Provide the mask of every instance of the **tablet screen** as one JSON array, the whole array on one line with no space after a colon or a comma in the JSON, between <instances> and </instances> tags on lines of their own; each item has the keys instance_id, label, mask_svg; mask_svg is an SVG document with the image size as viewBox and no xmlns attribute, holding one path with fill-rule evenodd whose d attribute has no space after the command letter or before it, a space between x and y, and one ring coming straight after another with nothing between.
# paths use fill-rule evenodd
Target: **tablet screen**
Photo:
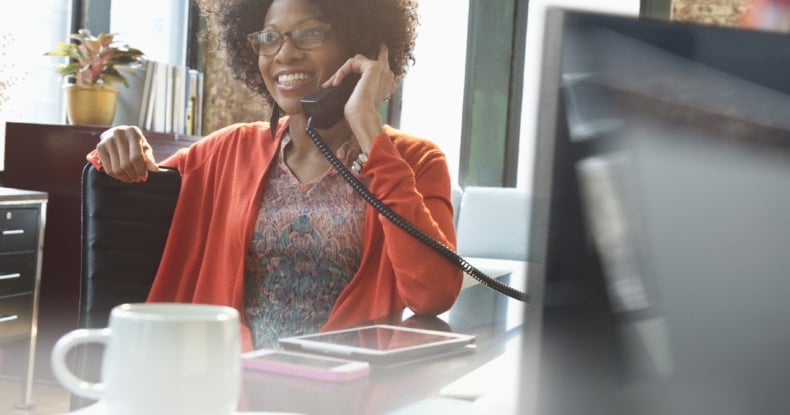
<instances>
[{"instance_id":1,"label":"tablet screen","mask_svg":"<svg viewBox=\"0 0 790 415\"><path fill-rule=\"evenodd\" d=\"M314 341L320 341L335 344L382 351L391 350L457 339L453 336L429 332L400 330L389 327L379 326L372 326L349 331L333 332L316 335L308 338Z\"/></svg>"},{"instance_id":2,"label":"tablet screen","mask_svg":"<svg viewBox=\"0 0 790 415\"><path fill-rule=\"evenodd\" d=\"M292 349L297 348L333 354L358 356L362 358L367 357L388 357L395 358L406 355L438 353L449 349L462 347L474 343L475 336L457 333L428 330L385 325L373 325L356 328L280 339L280 343L283 347Z\"/></svg>"}]
</instances>

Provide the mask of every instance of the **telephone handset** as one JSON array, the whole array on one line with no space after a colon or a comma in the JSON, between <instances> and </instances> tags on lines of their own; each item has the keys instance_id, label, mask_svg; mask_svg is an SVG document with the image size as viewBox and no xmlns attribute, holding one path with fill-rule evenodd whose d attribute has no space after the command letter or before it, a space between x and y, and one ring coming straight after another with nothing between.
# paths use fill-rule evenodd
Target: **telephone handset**
<instances>
[{"instance_id":1,"label":"telephone handset","mask_svg":"<svg viewBox=\"0 0 790 415\"><path fill-rule=\"evenodd\" d=\"M308 119L312 119L312 126L323 129L329 128L342 119L344 115L344 107L360 78L360 74L356 73L350 73L338 86L323 89L302 99L301 103L304 114Z\"/></svg>"},{"instance_id":2,"label":"telephone handset","mask_svg":"<svg viewBox=\"0 0 790 415\"><path fill-rule=\"evenodd\" d=\"M301 100L303 111L308 120L307 125L307 134L322 153L343 178L362 196L365 201L373 206L377 211L403 230L430 248L436 251L482 284L499 292L521 301L527 301L527 294L515 289L492 278L476 268L450 248L426 234L393 211L380 200L373 195L337 157L313 127L325 129L330 127L342 119L345 104L360 78L359 74L354 73L349 75L337 86L324 89Z\"/></svg>"}]
</instances>

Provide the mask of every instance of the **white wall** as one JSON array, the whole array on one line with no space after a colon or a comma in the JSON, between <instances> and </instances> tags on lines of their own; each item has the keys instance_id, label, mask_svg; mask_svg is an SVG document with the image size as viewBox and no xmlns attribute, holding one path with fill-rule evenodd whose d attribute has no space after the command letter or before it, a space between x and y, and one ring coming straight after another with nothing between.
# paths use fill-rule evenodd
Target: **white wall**
<instances>
[{"instance_id":1,"label":"white wall","mask_svg":"<svg viewBox=\"0 0 790 415\"><path fill-rule=\"evenodd\" d=\"M529 4L529 11L525 52L524 91L522 101L522 122L520 130L520 147L518 164L519 166L517 187L531 192L532 170L534 155L534 148L536 129L538 93L541 63L545 12L547 7L554 6L571 9L586 10L637 16L639 11L640 0L532 0Z\"/></svg>"}]
</instances>

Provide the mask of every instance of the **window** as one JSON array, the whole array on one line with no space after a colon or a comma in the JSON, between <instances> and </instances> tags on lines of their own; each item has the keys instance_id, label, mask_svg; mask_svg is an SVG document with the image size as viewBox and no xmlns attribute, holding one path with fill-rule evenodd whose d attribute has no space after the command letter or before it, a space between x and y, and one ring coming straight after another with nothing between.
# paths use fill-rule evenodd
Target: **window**
<instances>
[{"instance_id":1,"label":"window","mask_svg":"<svg viewBox=\"0 0 790 415\"><path fill-rule=\"evenodd\" d=\"M188 48L187 35L189 4L189 0L112 0L110 15L110 31L117 34L119 40L143 51L148 59L160 61L175 65L184 65L186 61L186 53Z\"/></svg>"},{"instance_id":2,"label":"window","mask_svg":"<svg viewBox=\"0 0 790 415\"><path fill-rule=\"evenodd\" d=\"M406 132L433 140L446 155L452 180L457 181L459 168L461 137L461 127L464 91L469 0L454 0L452 7L448 7L446 0L420 0L418 10L420 21L415 49L415 65L409 69L403 83L400 127Z\"/></svg>"},{"instance_id":3,"label":"window","mask_svg":"<svg viewBox=\"0 0 790 415\"><path fill-rule=\"evenodd\" d=\"M540 72L542 57L542 42L544 26L545 9L550 6L558 6L567 8L626 14L635 16L639 14L640 0L610 0L606 2L590 2L586 0L539 0L530 2L529 6L525 56L524 91L532 91L524 94L522 98L522 111L519 159L518 164L518 187L531 191L532 173L537 116L537 107Z\"/></svg>"},{"instance_id":4,"label":"window","mask_svg":"<svg viewBox=\"0 0 790 415\"><path fill-rule=\"evenodd\" d=\"M61 78L53 71L58 58L43 56L44 53L55 48L57 43L67 40L71 8L71 0L32 0L25 2L4 2L0 9L0 170L4 167L5 123L9 121L40 123L61 123L65 121L65 114Z\"/></svg>"},{"instance_id":5,"label":"window","mask_svg":"<svg viewBox=\"0 0 790 415\"><path fill-rule=\"evenodd\" d=\"M463 0L449 8L444 0L420 0L419 5L420 23L415 51L416 62L407 74L403 82L400 127L406 132L426 137L436 142L446 154L452 179L459 182L463 113L464 107L471 104L464 101L465 76L469 46L467 42L470 2L484 0ZM588 0L540 0L528 2L528 21L526 33L520 132L519 138L516 187L524 189L530 187L534 143L537 97L543 24L543 14L547 5L583 8L635 15L639 14L640 0L611 0L590 5ZM489 7L490 0L485 0L482 7ZM519 44L514 41L509 47L515 47Z\"/></svg>"},{"instance_id":6,"label":"window","mask_svg":"<svg viewBox=\"0 0 790 415\"><path fill-rule=\"evenodd\" d=\"M25 2L4 2L0 9L0 171L4 165L4 149L5 125L6 121L52 124L66 123L66 119L61 78L53 71L60 58L42 56L45 52L55 49L58 42L68 41L68 34L77 29L70 27L73 0L32 0ZM91 27L110 27L110 32L119 33L118 40L143 50L149 58L176 64L184 64L186 60L189 0L112 0L109 21L95 21L97 17L92 15ZM105 5L96 0L96 9ZM95 33L108 31L91 29Z\"/></svg>"}]
</instances>

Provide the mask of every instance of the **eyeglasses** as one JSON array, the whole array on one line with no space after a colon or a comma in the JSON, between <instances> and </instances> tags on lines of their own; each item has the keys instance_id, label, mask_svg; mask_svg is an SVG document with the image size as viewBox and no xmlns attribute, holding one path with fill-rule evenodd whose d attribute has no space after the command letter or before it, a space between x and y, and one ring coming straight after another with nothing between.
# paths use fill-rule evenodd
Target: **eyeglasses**
<instances>
[{"instance_id":1,"label":"eyeglasses","mask_svg":"<svg viewBox=\"0 0 790 415\"><path fill-rule=\"evenodd\" d=\"M331 28L328 23L321 23L302 27L300 27L284 33L269 29L249 34L248 39L250 45L255 53L264 56L271 56L277 54L281 48L286 37L290 38L292 43L297 49L304 50L311 50L320 46L324 43Z\"/></svg>"}]
</instances>

